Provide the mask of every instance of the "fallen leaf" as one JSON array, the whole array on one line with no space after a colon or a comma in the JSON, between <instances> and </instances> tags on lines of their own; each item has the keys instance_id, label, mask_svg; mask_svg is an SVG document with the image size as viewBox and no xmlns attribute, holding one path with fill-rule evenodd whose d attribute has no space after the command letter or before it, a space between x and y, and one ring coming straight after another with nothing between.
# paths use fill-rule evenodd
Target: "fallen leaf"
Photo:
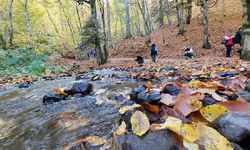
<instances>
[{"instance_id":1,"label":"fallen leaf","mask_svg":"<svg viewBox=\"0 0 250 150\"><path fill-rule=\"evenodd\" d=\"M200 111L197 111L190 114L190 119L194 122L200 123L206 125L209 123L201 114Z\"/></svg>"},{"instance_id":2,"label":"fallen leaf","mask_svg":"<svg viewBox=\"0 0 250 150\"><path fill-rule=\"evenodd\" d=\"M148 103L144 103L140 105L142 106L142 107L153 113L158 114L159 114L160 110L159 106L157 105L153 105Z\"/></svg>"},{"instance_id":3,"label":"fallen leaf","mask_svg":"<svg viewBox=\"0 0 250 150\"><path fill-rule=\"evenodd\" d=\"M126 122L125 124L124 120L114 133L114 135L119 135L117 136L124 134L126 131Z\"/></svg>"},{"instance_id":4,"label":"fallen leaf","mask_svg":"<svg viewBox=\"0 0 250 150\"><path fill-rule=\"evenodd\" d=\"M197 93L201 93L206 94L204 93L209 94L216 100L219 101L228 101L222 97L215 92L215 90L211 89L199 89L194 91L193 90L192 94Z\"/></svg>"},{"instance_id":5,"label":"fallen leaf","mask_svg":"<svg viewBox=\"0 0 250 150\"><path fill-rule=\"evenodd\" d=\"M207 150L233 150L229 141L219 133L219 132L212 128L198 123L197 128L200 134L199 138L195 143L203 147Z\"/></svg>"},{"instance_id":6,"label":"fallen leaf","mask_svg":"<svg viewBox=\"0 0 250 150\"><path fill-rule=\"evenodd\" d=\"M202 82L195 80L191 80L187 85L189 86L187 87L194 88L198 88L202 87Z\"/></svg>"},{"instance_id":7,"label":"fallen leaf","mask_svg":"<svg viewBox=\"0 0 250 150\"><path fill-rule=\"evenodd\" d=\"M174 132L183 137L183 139L184 139L190 142L193 142L197 140L199 136L199 134L196 129L196 127L192 124L183 124L181 120L177 118L173 117L168 117L165 122L165 123L161 125L161 128L164 129L168 129Z\"/></svg>"},{"instance_id":8,"label":"fallen leaf","mask_svg":"<svg viewBox=\"0 0 250 150\"><path fill-rule=\"evenodd\" d=\"M191 106L192 112L194 112L202 108L203 107L202 102L199 101L195 99L192 99L191 102Z\"/></svg>"},{"instance_id":9,"label":"fallen leaf","mask_svg":"<svg viewBox=\"0 0 250 150\"><path fill-rule=\"evenodd\" d=\"M67 95L64 91L64 89L60 88L56 88L54 89L53 90L54 95L55 94L62 95Z\"/></svg>"},{"instance_id":10,"label":"fallen leaf","mask_svg":"<svg viewBox=\"0 0 250 150\"><path fill-rule=\"evenodd\" d=\"M169 94L162 94L162 98L161 98L160 102L168 106L173 106L175 104L175 100L173 96Z\"/></svg>"},{"instance_id":11,"label":"fallen leaf","mask_svg":"<svg viewBox=\"0 0 250 150\"><path fill-rule=\"evenodd\" d=\"M230 142L224 137L214 129L205 125L199 124L183 124L180 119L175 118L173 117L169 117L164 124L161 124L161 128L169 129L170 130L176 133L182 137L183 139L183 145L188 149L193 150L199 150L200 148L201 147L207 150L232 150L232 148Z\"/></svg>"},{"instance_id":12,"label":"fallen leaf","mask_svg":"<svg viewBox=\"0 0 250 150\"><path fill-rule=\"evenodd\" d=\"M176 102L174 106L174 109L178 111L179 112L180 112L185 116L186 116L192 112L191 103L191 101L189 97L181 93L179 93L179 94L176 98Z\"/></svg>"},{"instance_id":13,"label":"fallen leaf","mask_svg":"<svg viewBox=\"0 0 250 150\"><path fill-rule=\"evenodd\" d=\"M130 106L125 106L121 108L120 108L119 112L120 114L124 114L129 111L133 110L137 108L140 108L142 106L138 104L134 104Z\"/></svg>"},{"instance_id":14,"label":"fallen leaf","mask_svg":"<svg viewBox=\"0 0 250 150\"><path fill-rule=\"evenodd\" d=\"M162 129L161 126L161 124L151 124L150 127L150 131L157 131Z\"/></svg>"},{"instance_id":15,"label":"fallen leaf","mask_svg":"<svg viewBox=\"0 0 250 150\"><path fill-rule=\"evenodd\" d=\"M74 142L73 143L68 145L63 148L63 150L69 150L73 147L79 144L86 143L88 143L94 146L98 146L103 145L106 141L106 140L100 137L96 136L89 136L83 139L78 140Z\"/></svg>"},{"instance_id":16,"label":"fallen leaf","mask_svg":"<svg viewBox=\"0 0 250 150\"><path fill-rule=\"evenodd\" d=\"M140 111L136 111L132 116L130 122L131 120L132 129L133 133L139 136L141 136L146 133L149 129L150 125L149 121L146 115Z\"/></svg>"},{"instance_id":17,"label":"fallen leaf","mask_svg":"<svg viewBox=\"0 0 250 150\"><path fill-rule=\"evenodd\" d=\"M186 149L189 150L200 150L199 147L199 145L198 144L189 142L185 140L183 140L183 144Z\"/></svg>"},{"instance_id":18,"label":"fallen leaf","mask_svg":"<svg viewBox=\"0 0 250 150\"><path fill-rule=\"evenodd\" d=\"M249 102L239 101L241 100L238 100L234 101L230 101L222 102L218 103L218 104L227 108L227 110L236 112L240 112L250 114L250 104Z\"/></svg>"},{"instance_id":19,"label":"fallen leaf","mask_svg":"<svg viewBox=\"0 0 250 150\"><path fill-rule=\"evenodd\" d=\"M215 104L213 105L212 105L205 107L201 109L200 108L200 112L204 118L208 120L210 122L214 121L216 119L220 116L228 112L228 111L224 106L220 106L220 105Z\"/></svg>"},{"instance_id":20,"label":"fallen leaf","mask_svg":"<svg viewBox=\"0 0 250 150\"><path fill-rule=\"evenodd\" d=\"M149 81L144 84L148 89L149 87L149 89L153 87L153 84Z\"/></svg>"}]
</instances>

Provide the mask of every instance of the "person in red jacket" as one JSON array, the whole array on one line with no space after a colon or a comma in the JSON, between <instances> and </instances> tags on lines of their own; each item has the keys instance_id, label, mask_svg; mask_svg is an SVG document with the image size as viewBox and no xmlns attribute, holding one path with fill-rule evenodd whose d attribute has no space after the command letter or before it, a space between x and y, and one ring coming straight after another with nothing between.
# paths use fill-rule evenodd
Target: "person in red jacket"
<instances>
[{"instance_id":1,"label":"person in red jacket","mask_svg":"<svg viewBox=\"0 0 250 150\"><path fill-rule=\"evenodd\" d=\"M226 48L226 57L231 57L232 47L234 45L234 41L233 40L234 36L231 36L227 35L223 37L223 42L221 43L225 44Z\"/></svg>"}]
</instances>

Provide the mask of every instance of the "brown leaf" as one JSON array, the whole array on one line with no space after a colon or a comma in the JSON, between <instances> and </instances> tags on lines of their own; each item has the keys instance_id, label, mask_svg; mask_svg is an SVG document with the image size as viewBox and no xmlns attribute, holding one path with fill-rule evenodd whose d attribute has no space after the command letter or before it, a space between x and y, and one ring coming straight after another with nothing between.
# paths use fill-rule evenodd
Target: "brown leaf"
<instances>
[{"instance_id":1,"label":"brown leaf","mask_svg":"<svg viewBox=\"0 0 250 150\"><path fill-rule=\"evenodd\" d=\"M96 136L89 136L83 139L78 140L74 142L73 143L68 145L63 148L63 150L68 150L75 146L79 144L85 143L85 142L90 144L94 146L96 146L103 145L106 141L106 140L100 137Z\"/></svg>"},{"instance_id":2,"label":"brown leaf","mask_svg":"<svg viewBox=\"0 0 250 150\"><path fill-rule=\"evenodd\" d=\"M161 125L159 124L151 124L150 127L150 131L155 131L162 130Z\"/></svg>"},{"instance_id":3,"label":"brown leaf","mask_svg":"<svg viewBox=\"0 0 250 150\"><path fill-rule=\"evenodd\" d=\"M203 117L199 111L197 111L190 114L191 121L192 120L194 122L203 123L201 124L207 125L209 122Z\"/></svg>"},{"instance_id":4,"label":"brown leaf","mask_svg":"<svg viewBox=\"0 0 250 150\"><path fill-rule=\"evenodd\" d=\"M149 81L144 84L148 89L149 87L149 89L153 87L153 84Z\"/></svg>"},{"instance_id":5,"label":"brown leaf","mask_svg":"<svg viewBox=\"0 0 250 150\"><path fill-rule=\"evenodd\" d=\"M191 104L191 102L190 97L187 96L182 93L180 93L176 98L176 102L174 108L176 110L179 112L180 112L185 116L189 115L192 111Z\"/></svg>"},{"instance_id":6,"label":"brown leaf","mask_svg":"<svg viewBox=\"0 0 250 150\"><path fill-rule=\"evenodd\" d=\"M250 114L250 103L238 100L234 101L229 101L217 103L220 105L226 107L229 111L240 112Z\"/></svg>"},{"instance_id":7,"label":"brown leaf","mask_svg":"<svg viewBox=\"0 0 250 150\"><path fill-rule=\"evenodd\" d=\"M159 106L150 104L148 103L145 103L141 104L142 107L153 113L158 114L159 114L160 110Z\"/></svg>"},{"instance_id":8,"label":"brown leaf","mask_svg":"<svg viewBox=\"0 0 250 150\"><path fill-rule=\"evenodd\" d=\"M62 88L56 88L54 89L53 90L54 95L55 94L62 95L67 95Z\"/></svg>"}]
</instances>

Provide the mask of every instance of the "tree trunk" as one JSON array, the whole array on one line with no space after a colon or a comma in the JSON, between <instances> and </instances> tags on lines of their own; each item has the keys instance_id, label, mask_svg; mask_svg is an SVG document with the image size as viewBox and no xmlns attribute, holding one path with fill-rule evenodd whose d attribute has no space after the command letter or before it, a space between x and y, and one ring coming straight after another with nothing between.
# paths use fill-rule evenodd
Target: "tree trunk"
<instances>
[{"instance_id":1,"label":"tree trunk","mask_svg":"<svg viewBox=\"0 0 250 150\"><path fill-rule=\"evenodd\" d=\"M207 4L207 0L201 0L202 4L201 3L203 18L204 31L203 38L203 48L208 49L212 48L211 47L211 44L209 42L208 27L208 17L207 10L208 12Z\"/></svg>"},{"instance_id":2,"label":"tree trunk","mask_svg":"<svg viewBox=\"0 0 250 150\"><path fill-rule=\"evenodd\" d=\"M48 15L49 19L53 26L56 32L61 40L64 50L66 50L66 46L64 42L64 38L60 35L59 31L51 15L47 7L45 6L46 11Z\"/></svg>"},{"instance_id":3,"label":"tree trunk","mask_svg":"<svg viewBox=\"0 0 250 150\"><path fill-rule=\"evenodd\" d=\"M176 19L177 25L179 28L180 24L180 5L178 0L175 0L176 6Z\"/></svg>"},{"instance_id":4,"label":"tree trunk","mask_svg":"<svg viewBox=\"0 0 250 150\"><path fill-rule=\"evenodd\" d=\"M33 37L32 39L33 36L32 31L32 27L29 14L28 7L28 0L24 0L24 4L25 14L25 20L26 24L27 32L29 36L29 46L32 47L33 47Z\"/></svg>"},{"instance_id":5,"label":"tree trunk","mask_svg":"<svg viewBox=\"0 0 250 150\"><path fill-rule=\"evenodd\" d=\"M171 31L172 32L173 32L172 21L170 12L171 12L169 0L166 0L166 13L169 26L169 27Z\"/></svg>"},{"instance_id":6,"label":"tree trunk","mask_svg":"<svg viewBox=\"0 0 250 150\"><path fill-rule=\"evenodd\" d=\"M102 25L103 35L104 36L103 41L103 45L104 43L103 47L104 55L105 55L105 59L108 59L108 54L109 56L108 51L108 44L107 37L106 28L105 13L104 4L103 0L99 0L98 3L99 1L99 6L101 14Z\"/></svg>"},{"instance_id":7,"label":"tree trunk","mask_svg":"<svg viewBox=\"0 0 250 150\"><path fill-rule=\"evenodd\" d=\"M163 10L163 5L162 0L158 0L158 19L159 25L161 28L164 24Z\"/></svg>"},{"instance_id":8,"label":"tree trunk","mask_svg":"<svg viewBox=\"0 0 250 150\"><path fill-rule=\"evenodd\" d=\"M133 10L134 14L138 17L135 21L136 33L136 35L140 37L141 35L142 37L141 27L141 23L138 11L136 10L138 9L133 8Z\"/></svg>"},{"instance_id":9,"label":"tree trunk","mask_svg":"<svg viewBox=\"0 0 250 150\"><path fill-rule=\"evenodd\" d=\"M130 0L124 0L125 6L125 15L126 29L126 38L128 38L132 37L130 23L130 15L129 6Z\"/></svg>"},{"instance_id":10,"label":"tree trunk","mask_svg":"<svg viewBox=\"0 0 250 150\"><path fill-rule=\"evenodd\" d=\"M13 16L12 12L13 4L13 0L10 0L10 2L7 7L7 15L8 25L6 33L6 47L8 48L12 48L13 46Z\"/></svg>"},{"instance_id":11,"label":"tree trunk","mask_svg":"<svg viewBox=\"0 0 250 150\"><path fill-rule=\"evenodd\" d=\"M248 0L242 0L243 8L243 13L244 17L243 22L243 37L242 44L243 44L242 48L242 52L241 57L242 59L250 61L250 1Z\"/></svg>"},{"instance_id":12,"label":"tree trunk","mask_svg":"<svg viewBox=\"0 0 250 150\"><path fill-rule=\"evenodd\" d=\"M112 40L111 25L111 15L110 4L110 0L107 0L106 4L107 14L107 36L109 44L109 46L113 47L112 46Z\"/></svg>"},{"instance_id":13,"label":"tree trunk","mask_svg":"<svg viewBox=\"0 0 250 150\"><path fill-rule=\"evenodd\" d=\"M79 11L79 7L77 3L76 4L76 12L79 24L79 31L81 35L82 38L83 34L82 36L82 31L83 25L82 27L82 22Z\"/></svg>"},{"instance_id":14,"label":"tree trunk","mask_svg":"<svg viewBox=\"0 0 250 150\"><path fill-rule=\"evenodd\" d=\"M187 3L188 6L187 15L186 24L190 24L192 16L192 6L193 8L192 4L192 0L187 0L188 5Z\"/></svg>"},{"instance_id":15,"label":"tree trunk","mask_svg":"<svg viewBox=\"0 0 250 150\"><path fill-rule=\"evenodd\" d=\"M151 8L148 3L148 1L146 1L146 6L145 4L147 13L148 20L147 18L150 29L150 33L152 33L154 31L154 27L153 20L151 12Z\"/></svg>"},{"instance_id":16,"label":"tree trunk","mask_svg":"<svg viewBox=\"0 0 250 150\"><path fill-rule=\"evenodd\" d=\"M177 10L177 16L179 16L179 29L178 34L183 36L186 31L185 30L185 24L184 9L184 5L183 0L180 0L180 2L177 0L177 6L178 10L177 8L178 12Z\"/></svg>"},{"instance_id":17,"label":"tree trunk","mask_svg":"<svg viewBox=\"0 0 250 150\"><path fill-rule=\"evenodd\" d=\"M61 1L62 0L58 0L59 3L64 15L66 19L66 21L70 30L71 35L72 39L74 45L76 45L75 39L74 36L74 32L70 22L70 20L67 15L64 9L64 7Z\"/></svg>"},{"instance_id":18,"label":"tree trunk","mask_svg":"<svg viewBox=\"0 0 250 150\"><path fill-rule=\"evenodd\" d=\"M95 46L95 47L97 54L97 61L98 65L102 65L102 64L106 63L106 60L104 52L102 51L101 44L101 40L98 28L97 14L96 5L96 0L93 0L89 1L89 2L91 9L91 17L93 24L94 22L94 26L95 30L99 33L97 33L97 37L95 37L95 42L94 40Z\"/></svg>"},{"instance_id":19,"label":"tree trunk","mask_svg":"<svg viewBox=\"0 0 250 150\"><path fill-rule=\"evenodd\" d=\"M145 35L150 35L152 32L151 28L152 29L149 16L148 13L148 8L147 10L148 4L147 6L147 1L143 0L141 0L142 4L141 6L138 0L138 5L142 15L144 24Z\"/></svg>"}]
</instances>

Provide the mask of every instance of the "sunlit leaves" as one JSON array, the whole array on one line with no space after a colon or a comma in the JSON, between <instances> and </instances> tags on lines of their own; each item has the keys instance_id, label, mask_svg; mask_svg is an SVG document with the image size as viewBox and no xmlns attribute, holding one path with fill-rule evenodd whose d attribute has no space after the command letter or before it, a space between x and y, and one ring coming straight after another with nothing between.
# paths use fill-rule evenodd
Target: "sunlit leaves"
<instances>
[{"instance_id":1,"label":"sunlit leaves","mask_svg":"<svg viewBox=\"0 0 250 150\"><path fill-rule=\"evenodd\" d=\"M141 136L146 133L149 129L150 125L149 121L146 115L140 111L137 111L132 115L131 120L132 129L133 133L139 136Z\"/></svg>"},{"instance_id":2,"label":"sunlit leaves","mask_svg":"<svg viewBox=\"0 0 250 150\"><path fill-rule=\"evenodd\" d=\"M216 105L211 105L203 108L199 110L201 111L200 112L204 118L211 122L218 118L220 116L228 112L228 111L225 107L218 105L214 104Z\"/></svg>"}]
</instances>

